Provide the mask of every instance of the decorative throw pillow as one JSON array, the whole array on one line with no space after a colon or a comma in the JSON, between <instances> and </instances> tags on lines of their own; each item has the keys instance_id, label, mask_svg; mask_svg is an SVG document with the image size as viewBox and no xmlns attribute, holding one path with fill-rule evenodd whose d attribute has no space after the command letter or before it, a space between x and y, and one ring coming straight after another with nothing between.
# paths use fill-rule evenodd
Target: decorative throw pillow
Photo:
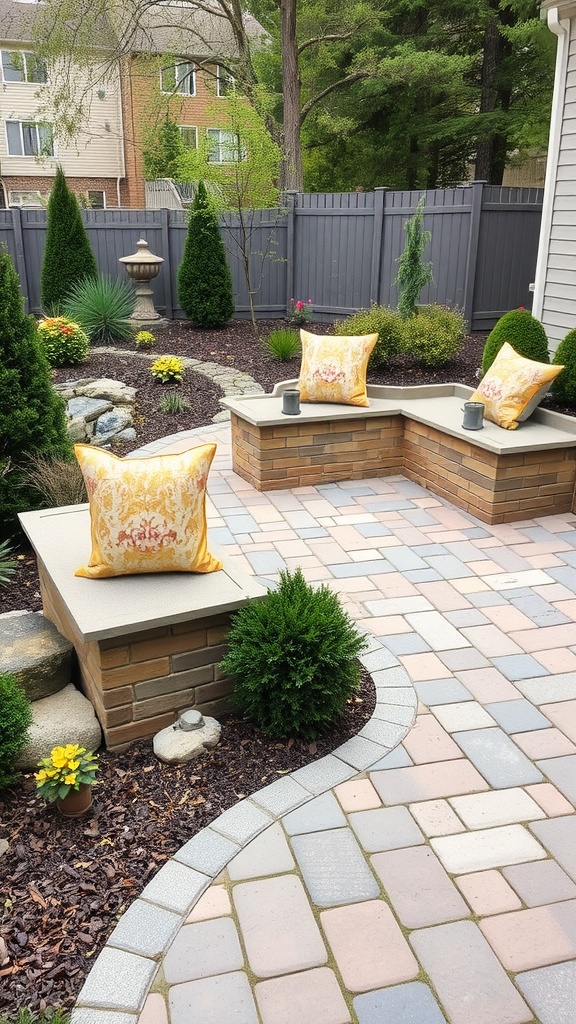
<instances>
[{"instance_id":1,"label":"decorative throw pillow","mask_svg":"<svg viewBox=\"0 0 576 1024\"><path fill-rule=\"evenodd\" d=\"M74 575L89 578L102 578L133 574L176 571L207 573L221 569L223 565L208 552L205 504L207 476L216 450L216 444L205 444L181 453L142 458L122 459L98 447L78 443L74 448L86 484L90 507L92 551L88 564L79 568Z\"/></svg>"},{"instance_id":2,"label":"decorative throw pillow","mask_svg":"<svg viewBox=\"0 0 576 1024\"><path fill-rule=\"evenodd\" d=\"M502 347L474 394L470 397L470 401L483 403L485 407L485 418L507 429L514 429L533 412L548 390L552 382L564 367L560 365L552 365L540 363L520 356L507 341Z\"/></svg>"},{"instance_id":3,"label":"decorative throw pillow","mask_svg":"<svg viewBox=\"0 0 576 1024\"><path fill-rule=\"evenodd\" d=\"M338 403L359 406L369 406L366 388L366 376L369 357L378 339L377 333L357 337L339 336L318 336L301 329L302 357L299 385L301 400L305 402L319 402Z\"/></svg>"}]
</instances>

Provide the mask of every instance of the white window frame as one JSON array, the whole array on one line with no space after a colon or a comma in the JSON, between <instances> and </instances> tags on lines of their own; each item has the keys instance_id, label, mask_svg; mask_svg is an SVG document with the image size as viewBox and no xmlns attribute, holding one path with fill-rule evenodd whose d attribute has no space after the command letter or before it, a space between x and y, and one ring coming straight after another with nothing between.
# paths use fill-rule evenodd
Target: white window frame
<instances>
[{"instance_id":1,"label":"white window frame","mask_svg":"<svg viewBox=\"0 0 576 1024\"><path fill-rule=\"evenodd\" d=\"M240 151L239 138L235 133L227 129L215 128L207 128L206 132L209 144L207 162L215 164L225 164L232 165L246 159L246 154L245 150ZM217 133L219 137L217 141L214 137ZM214 147L216 150L216 156L214 152Z\"/></svg>"},{"instance_id":2,"label":"white window frame","mask_svg":"<svg viewBox=\"0 0 576 1024\"><path fill-rule=\"evenodd\" d=\"M29 84L35 85L48 83L48 75L46 62L38 57L31 51L24 51L0 48L0 65L2 81L6 85ZM23 67L23 75L22 79L7 79L5 76L5 70L3 56L6 53L11 55L16 54L22 59ZM44 73L44 79L39 81L29 77L28 64L27 57L33 57L43 67Z\"/></svg>"},{"instance_id":3,"label":"white window frame","mask_svg":"<svg viewBox=\"0 0 576 1024\"><path fill-rule=\"evenodd\" d=\"M187 125L179 125L179 130L180 136L182 143L186 149L198 149L198 130L197 126ZM193 145L191 145L185 141L183 136L183 132L194 132L195 141Z\"/></svg>"},{"instance_id":4,"label":"white window frame","mask_svg":"<svg viewBox=\"0 0 576 1024\"><path fill-rule=\"evenodd\" d=\"M34 159L48 156L53 157L57 155L52 129L51 125L46 124L29 120L7 119L5 125L6 154L10 157L15 157L30 158ZM25 153L24 133L23 129L25 124L35 129L35 133L37 146L37 152ZM10 152L10 148L8 124L19 125L20 146L21 152L18 153ZM41 148L41 144L40 129L49 129L51 140L51 152L42 153Z\"/></svg>"},{"instance_id":5,"label":"white window frame","mask_svg":"<svg viewBox=\"0 0 576 1024\"><path fill-rule=\"evenodd\" d=\"M176 94L191 97L196 97L196 69L194 63L187 61L177 61L172 64L162 68L160 72L160 83L162 93L171 95ZM175 80L175 84L174 88L164 88L164 76L172 72L174 73Z\"/></svg>"},{"instance_id":6,"label":"white window frame","mask_svg":"<svg viewBox=\"0 0 576 1024\"><path fill-rule=\"evenodd\" d=\"M8 195L8 207L16 206L24 208L45 208L48 196L36 190L9 190ZM36 201L23 201L23 197L34 197Z\"/></svg>"},{"instance_id":7,"label":"white window frame","mask_svg":"<svg viewBox=\"0 0 576 1024\"><path fill-rule=\"evenodd\" d=\"M235 78L219 65L217 65L216 77L217 81L217 88L216 90L218 98L227 98L230 94L234 92L235 86ZM222 82L226 82L226 88L222 92L220 84Z\"/></svg>"}]
</instances>

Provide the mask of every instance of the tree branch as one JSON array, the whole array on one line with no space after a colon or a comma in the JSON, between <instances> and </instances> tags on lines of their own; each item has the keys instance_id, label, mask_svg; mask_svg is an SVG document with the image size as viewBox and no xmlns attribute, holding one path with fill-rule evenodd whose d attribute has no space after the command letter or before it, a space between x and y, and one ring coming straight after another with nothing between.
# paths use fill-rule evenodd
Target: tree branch
<instances>
[{"instance_id":1,"label":"tree branch","mask_svg":"<svg viewBox=\"0 0 576 1024\"><path fill-rule=\"evenodd\" d=\"M316 104L322 100L327 95L339 88L357 81L374 77L376 76L373 72L364 71L351 74L335 82L328 86L315 96L308 100L302 107L300 117L300 125L302 125L305 119Z\"/></svg>"}]
</instances>

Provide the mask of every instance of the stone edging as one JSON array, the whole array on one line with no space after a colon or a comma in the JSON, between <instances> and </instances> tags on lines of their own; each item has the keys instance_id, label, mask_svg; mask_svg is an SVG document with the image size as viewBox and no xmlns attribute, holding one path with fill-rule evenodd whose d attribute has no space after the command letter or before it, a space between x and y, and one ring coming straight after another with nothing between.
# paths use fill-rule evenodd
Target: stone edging
<instances>
[{"instance_id":1,"label":"stone edging","mask_svg":"<svg viewBox=\"0 0 576 1024\"><path fill-rule=\"evenodd\" d=\"M418 698L406 672L379 641L365 631L370 646L358 659L372 675L376 689L376 706L372 716L359 733L327 755L277 780L229 808L181 847L144 888L140 895L123 915L94 964L75 1003L71 1024L135 1024L156 976L160 960L196 902L232 858L261 832L289 812L376 764L402 741L414 723ZM151 953L151 940L156 948Z\"/></svg>"}]
</instances>

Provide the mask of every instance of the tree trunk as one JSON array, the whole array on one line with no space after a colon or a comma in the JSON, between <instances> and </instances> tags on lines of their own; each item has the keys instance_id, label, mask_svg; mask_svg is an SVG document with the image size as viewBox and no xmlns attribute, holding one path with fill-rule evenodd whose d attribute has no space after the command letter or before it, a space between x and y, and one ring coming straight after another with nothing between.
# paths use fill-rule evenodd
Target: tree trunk
<instances>
[{"instance_id":1,"label":"tree trunk","mask_svg":"<svg viewBox=\"0 0 576 1024\"><path fill-rule=\"evenodd\" d=\"M300 82L296 35L296 0L279 0L281 31L283 102L283 156L281 170L281 189L300 192L303 190L303 175L300 130L301 107L300 98Z\"/></svg>"},{"instance_id":2,"label":"tree trunk","mask_svg":"<svg viewBox=\"0 0 576 1024\"><path fill-rule=\"evenodd\" d=\"M510 49L509 45L500 32L498 19L495 14L487 21L484 34L483 59L481 83L480 113L490 113L498 109L508 110L510 102L510 93L508 89L501 89L498 85L498 72L502 62L508 54ZM475 179L487 181L492 184L501 185L507 157L507 138L504 134L492 131L477 143Z\"/></svg>"}]
</instances>

